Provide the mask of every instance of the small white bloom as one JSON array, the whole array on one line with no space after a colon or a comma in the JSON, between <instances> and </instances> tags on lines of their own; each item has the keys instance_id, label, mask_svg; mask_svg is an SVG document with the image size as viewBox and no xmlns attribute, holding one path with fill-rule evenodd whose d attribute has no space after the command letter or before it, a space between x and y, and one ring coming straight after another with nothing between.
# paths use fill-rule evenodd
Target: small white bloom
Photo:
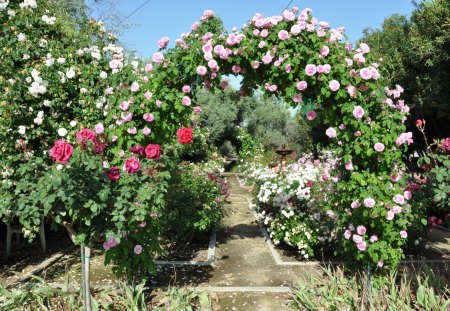
<instances>
[{"instance_id":1,"label":"small white bloom","mask_svg":"<svg viewBox=\"0 0 450 311\"><path fill-rule=\"evenodd\" d=\"M106 79L108 75L105 71L101 71L100 73L100 77L104 79Z\"/></svg>"},{"instance_id":2,"label":"small white bloom","mask_svg":"<svg viewBox=\"0 0 450 311\"><path fill-rule=\"evenodd\" d=\"M15 16L16 14L17 13L13 10L11 9L7 11L8 16L11 18ZM0 3L0 11L1 9L2 3Z\"/></svg>"},{"instance_id":3,"label":"small white bloom","mask_svg":"<svg viewBox=\"0 0 450 311\"><path fill-rule=\"evenodd\" d=\"M64 166L62 164L58 164L56 167L57 170L62 170Z\"/></svg>"},{"instance_id":4,"label":"small white bloom","mask_svg":"<svg viewBox=\"0 0 450 311\"><path fill-rule=\"evenodd\" d=\"M57 62L61 64L64 63L65 63L66 59L61 57L57 59Z\"/></svg>"},{"instance_id":5,"label":"small white bloom","mask_svg":"<svg viewBox=\"0 0 450 311\"><path fill-rule=\"evenodd\" d=\"M69 79L73 79L71 78L75 77L75 71L73 69L69 69L66 73L66 77Z\"/></svg>"},{"instance_id":6,"label":"small white bloom","mask_svg":"<svg viewBox=\"0 0 450 311\"><path fill-rule=\"evenodd\" d=\"M64 128L59 128L58 131L57 130L59 136L63 137L67 135L68 131Z\"/></svg>"},{"instance_id":7,"label":"small white bloom","mask_svg":"<svg viewBox=\"0 0 450 311\"><path fill-rule=\"evenodd\" d=\"M85 88L81 88L80 91L80 93L84 94L87 93L88 90Z\"/></svg>"},{"instance_id":8,"label":"small white bloom","mask_svg":"<svg viewBox=\"0 0 450 311\"><path fill-rule=\"evenodd\" d=\"M71 127L75 127L77 125L77 121L73 120L69 123Z\"/></svg>"},{"instance_id":9,"label":"small white bloom","mask_svg":"<svg viewBox=\"0 0 450 311\"><path fill-rule=\"evenodd\" d=\"M20 34L17 36L18 41L21 42L25 41L26 39L26 35L22 33L18 33Z\"/></svg>"},{"instance_id":10,"label":"small white bloom","mask_svg":"<svg viewBox=\"0 0 450 311\"><path fill-rule=\"evenodd\" d=\"M18 133L22 135L24 135L26 131L26 127L22 125L20 127L19 125Z\"/></svg>"},{"instance_id":11,"label":"small white bloom","mask_svg":"<svg viewBox=\"0 0 450 311\"><path fill-rule=\"evenodd\" d=\"M52 103L50 100L45 100L44 99L43 104L45 107L50 107Z\"/></svg>"},{"instance_id":12,"label":"small white bloom","mask_svg":"<svg viewBox=\"0 0 450 311\"><path fill-rule=\"evenodd\" d=\"M9 1L2 1L4 0L0 1L0 11L5 10L7 7L9 3Z\"/></svg>"}]
</instances>

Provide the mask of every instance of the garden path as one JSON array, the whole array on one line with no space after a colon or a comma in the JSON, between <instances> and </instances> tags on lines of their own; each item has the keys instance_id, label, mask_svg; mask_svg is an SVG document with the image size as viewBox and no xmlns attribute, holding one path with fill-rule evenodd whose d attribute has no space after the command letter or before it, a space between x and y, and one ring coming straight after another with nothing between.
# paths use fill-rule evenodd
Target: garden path
<instances>
[{"instance_id":1,"label":"garden path","mask_svg":"<svg viewBox=\"0 0 450 311\"><path fill-rule=\"evenodd\" d=\"M286 299L289 292L289 287L295 285L298 278L319 271L319 267L282 266L276 264L265 241L262 233L248 205L248 200L252 198L248 187L241 187L235 174L225 174L229 185L230 193L226 207L230 210L224 221L225 229L217 233L218 244L216 248L215 261L213 267L165 267L157 274L164 275L163 279L157 280L160 285L172 278L171 284L194 286L198 289L204 289L218 293L219 302L213 310L290 310L287 305Z\"/></svg>"}]
</instances>

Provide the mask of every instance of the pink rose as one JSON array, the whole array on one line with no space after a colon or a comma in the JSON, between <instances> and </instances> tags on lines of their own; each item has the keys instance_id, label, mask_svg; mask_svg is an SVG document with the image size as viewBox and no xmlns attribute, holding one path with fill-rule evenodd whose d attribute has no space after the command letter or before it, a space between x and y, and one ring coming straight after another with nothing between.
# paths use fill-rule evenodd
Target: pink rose
<instances>
[{"instance_id":1,"label":"pink rose","mask_svg":"<svg viewBox=\"0 0 450 311\"><path fill-rule=\"evenodd\" d=\"M155 63L162 63L164 60L164 55L162 53L158 52L157 52L153 54L152 59Z\"/></svg>"},{"instance_id":2,"label":"pink rose","mask_svg":"<svg viewBox=\"0 0 450 311\"><path fill-rule=\"evenodd\" d=\"M184 85L182 88L182 92L185 93L189 93L191 91L191 87L188 85Z\"/></svg>"},{"instance_id":3,"label":"pink rose","mask_svg":"<svg viewBox=\"0 0 450 311\"><path fill-rule=\"evenodd\" d=\"M367 208L371 208L374 207L376 203L374 199L369 197L369 198L364 199L364 206L369 207Z\"/></svg>"},{"instance_id":4,"label":"pink rose","mask_svg":"<svg viewBox=\"0 0 450 311\"><path fill-rule=\"evenodd\" d=\"M353 201L351 204L351 208L354 209L360 207L360 205L361 205L359 201Z\"/></svg>"},{"instance_id":5,"label":"pink rose","mask_svg":"<svg viewBox=\"0 0 450 311\"><path fill-rule=\"evenodd\" d=\"M404 197L406 200L410 200L412 197L412 192L408 190L404 191Z\"/></svg>"},{"instance_id":6,"label":"pink rose","mask_svg":"<svg viewBox=\"0 0 450 311\"><path fill-rule=\"evenodd\" d=\"M202 108L200 106L196 106L195 108L194 106L194 113L196 114L200 114L202 112Z\"/></svg>"},{"instance_id":7,"label":"pink rose","mask_svg":"<svg viewBox=\"0 0 450 311\"><path fill-rule=\"evenodd\" d=\"M292 31L290 32L294 35L296 35L300 34L301 30L302 30L300 26L301 25L296 24L292 26L290 31Z\"/></svg>"},{"instance_id":8,"label":"pink rose","mask_svg":"<svg viewBox=\"0 0 450 311\"><path fill-rule=\"evenodd\" d=\"M360 235L364 235L366 232L366 227L362 226L363 225L359 225L357 228L357 233Z\"/></svg>"},{"instance_id":9,"label":"pink rose","mask_svg":"<svg viewBox=\"0 0 450 311\"><path fill-rule=\"evenodd\" d=\"M377 235L372 235L370 238L370 242L373 243L374 243L379 240L378 239Z\"/></svg>"},{"instance_id":10,"label":"pink rose","mask_svg":"<svg viewBox=\"0 0 450 311\"><path fill-rule=\"evenodd\" d=\"M151 133L151 129L147 127L144 127L142 131L145 136L149 135Z\"/></svg>"},{"instance_id":11,"label":"pink rose","mask_svg":"<svg viewBox=\"0 0 450 311\"><path fill-rule=\"evenodd\" d=\"M159 48L162 49L166 47L167 47L168 44L170 40L168 37L164 37L160 39L157 42Z\"/></svg>"},{"instance_id":12,"label":"pink rose","mask_svg":"<svg viewBox=\"0 0 450 311\"><path fill-rule=\"evenodd\" d=\"M306 89L308 85L307 86L307 82L302 80L303 81L298 82L296 86L298 90L302 91Z\"/></svg>"},{"instance_id":13,"label":"pink rose","mask_svg":"<svg viewBox=\"0 0 450 311\"><path fill-rule=\"evenodd\" d=\"M59 140L54 143L54 145L50 150L50 156L55 160L58 162L62 163L66 163L69 161L74 149L73 146L66 142L62 140Z\"/></svg>"},{"instance_id":14,"label":"pink rose","mask_svg":"<svg viewBox=\"0 0 450 311\"><path fill-rule=\"evenodd\" d=\"M153 70L153 65L151 64L146 64L144 68L145 72L149 72Z\"/></svg>"},{"instance_id":15,"label":"pink rose","mask_svg":"<svg viewBox=\"0 0 450 311\"><path fill-rule=\"evenodd\" d=\"M133 82L130 88L132 92L134 92L138 91L140 87L138 83L137 82Z\"/></svg>"},{"instance_id":16,"label":"pink rose","mask_svg":"<svg viewBox=\"0 0 450 311\"><path fill-rule=\"evenodd\" d=\"M390 210L387 212L386 219L388 220L392 220L394 218L395 214L392 210Z\"/></svg>"},{"instance_id":17,"label":"pink rose","mask_svg":"<svg viewBox=\"0 0 450 311\"><path fill-rule=\"evenodd\" d=\"M206 74L207 72L207 68L204 66L201 65L197 67L197 71L196 69L198 75L202 76Z\"/></svg>"},{"instance_id":18,"label":"pink rose","mask_svg":"<svg viewBox=\"0 0 450 311\"><path fill-rule=\"evenodd\" d=\"M151 99L153 95L151 92L148 91L144 93L144 97L147 99Z\"/></svg>"},{"instance_id":19,"label":"pink rose","mask_svg":"<svg viewBox=\"0 0 450 311\"><path fill-rule=\"evenodd\" d=\"M151 113L146 113L143 115L143 119L148 122L152 122L154 119L154 115Z\"/></svg>"},{"instance_id":20,"label":"pink rose","mask_svg":"<svg viewBox=\"0 0 450 311\"><path fill-rule=\"evenodd\" d=\"M353 234L352 238L355 243L357 243L357 244L362 242L362 237L360 235L354 234Z\"/></svg>"},{"instance_id":21,"label":"pink rose","mask_svg":"<svg viewBox=\"0 0 450 311\"><path fill-rule=\"evenodd\" d=\"M406 231L405 230L401 230L403 231L400 231L400 234L401 238L406 239L408 235Z\"/></svg>"},{"instance_id":22,"label":"pink rose","mask_svg":"<svg viewBox=\"0 0 450 311\"><path fill-rule=\"evenodd\" d=\"M95 132L98 134L100 134L104 132L104 128L103 124L99 123L95 125Z\"/></svg>"},{"instance_id":23,"label":"pink rose","mask_svg":"<svg viewBox=\"0 0 450 311\"><path fill-rule=\"evenodd\" d=\"M363 251L367 250L366 249L366 242L364 241L359 242L361 243L357 243L357 246L358 250Z\"/></svg>"},{"instance_id":24,"label":"pink rose","mask_svg":"<svg viewBox=\"0 0 450 311\"><path fill-rule=\"evenodd\" d=\"M233 65L232 68L232 72L237 74L238 73L242 72L241 71L241 67L237 65Z\"/></svg>"},{"instance_id":25,"label":"pink rose","mask_svg":"<svg viewBox=\"0 0 450 311\"><path fill-rule=\"evenodd\" d=\"M366 67L360 70L360 75L362 79L367 80L371 79L373 75L373 73L371 69Z\"/></svg>"},{"instance_id":26,"label":"pink rose","mask_svg":"<svg viewBox=\"0 0 450 311\"><path fill-rule=\"evenodd\" d=\"M280 30L278 34L278 38L283 41L288 39L289 37L289 33L285 30Z\"/></svg>"},{"instance_id":27,"label":"pink rose","mask_svg":"<svg viewBox=\"0 0 450 311\"><path fill-rule=\"evenodd\" d=\"M307 64L309 65L306 65L305 70L306 75L311 76L313 76L316 72L317 69L315 65L311 64Z\"/></svg>"},{"instance_id":28,"label":"pink rose","mask_svg":"<svg viewBox=\"0 0 450 311\"><path fill-rule=\"evenodd\" d=\"M159 160L161 156L162 152L162 148L157 144L149 144L145 149L146 158L155 160Z\"/></svg>"},{"instance_id":29,"label":"pink rose","mask_svg":"<svg viewBox=\"0 0 450 311\"><path fill-rule=\"evenodd\" d=\"M335 138L337 133L336 134L336 130L333 128L331 127L326 130L326 135L331 138Z\"/></svg>"},{"instance_id":30,"label":"pink rose","mask_svg":"<svg viewBox=\"0 0 450 311\"><path fill-rule=\"evenodd\" d=\"M347 229L344 233L345 240L346 238L348 240L351 236L351 231Z\"/></svg>"},{"instance_id":31,"label":"pink rose","mask_svg":"<svg viewBox=\"0 0 450 311\"><path fill-rule=\"evenodd\" d=\"M401 205L403 205L405 203L405 199L403 195L399 194L398 194L394 196L393 201L398 204Z\"/></svg>"},{"instance_id":32,"label":"pink rose","mask_svg":"<svg viewBox=\"0 0 450 311\"><path fill-rule=\"evenodd\" d=\"M317 115L315 111L311 111L307 112L306 118L310 121L314 120L317 116Z\"/></svg>"},{"instance_id":33,"label":"pink rose","mask_svg":"<svg viewBox=\"0 0 450 311\"><path fill-rule=\"evenodd\" d=\"M380 143L376 143L374 146L374 149L379 152L380 152L384 151L385 147L384 144Z\"/></svg>"},{"instance_id":34,"label":"pink rose","mask_svg":"<svg viewBox=\"0 0 450 311\"><path fill-rule=\"evenodd\" d=\"M268 35L268 30L267 29L263 29L260 34L263 38L267 37Z\"/></svg>"},{"instance_id":35,"label":"pink rose","mask_svg":"<svg viewBox=\"0 0 450 311\"><path fill-rule=\"evenodd\" d=\"M186 106L190 106L191 105L191 101L190 97L186 96L185 95L182 99L182 104Z\"/></svg>"},{"instance_id":36,"label":"pink rose","mask_svg":"<svg viewBox=\"0 0 450 311\"><path fill-rule=\"evenodd\" d=\"M135 249L133 250L135 254L140 255L138 254L142 253L143 248L142 247L141 245L137 245L133 248Z\"/></svg>"},{"instance_id":37,"label":"pink rose","mask_svg":"<svg viewBox=\"0 0 450 311\"><path fill-rule=\"evenodd\" d=\"M340 83L336 80L331 80L329 83L329 87L331 91L337 91L340 87Z\"/></svg>"},{"instance_id":38,"label":"pink rose","mask_svg":"<svg viewBox=\"0 0 450 311\"><path fill-rule=\"evenodd\" d=\"M402 212L402 207L401 207L397 205L395 205L395 207L394 205L392 209L391 209L394 214L398 214Z\"/></svg>"},{"instance_id":39,"label":"pink rose","mask_svg":"<svg viewBox=\"0 0 450 311\"><path fill-rule=\"evenodd\" d=\"M132 174L138 172L140 169L141 165L139 161L133 156L131 157L126 159L125 162L123 169L126 173Z\"/></svg>"},{"instance_id":40,"label":"pink rose","mask_svg":"<svg viewBox=\"0 0 450 311\"><path fill-rule=\"evenodd\" d=\"M355 106L355 108L353 110L353 116L357 119L361 119L364 115L365 111L364 110L361 106Z\"/></svg>"},{"instance_id":41,"label":"pink rose","mask_svg":"<svg viewBox=\"0 0 450 311\"><path fill-rule=\"evenodd\" d=\"M320 52L320 55L325 56L327 56L329 54L330 50L328 46L323 46Z\"/></svg>"}]
</instances>

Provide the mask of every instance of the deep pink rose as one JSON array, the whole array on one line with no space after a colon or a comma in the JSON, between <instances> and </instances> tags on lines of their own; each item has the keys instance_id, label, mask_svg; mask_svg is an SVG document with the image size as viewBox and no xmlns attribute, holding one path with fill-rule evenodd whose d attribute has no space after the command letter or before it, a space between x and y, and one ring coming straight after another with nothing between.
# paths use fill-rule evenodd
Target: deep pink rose
<instances>
[{"instance_id":1,"label":"deep pink rose","mask_svg":"<svg viewBox=\"0 0 450 311\"><path fill-rule=\"evenodd\" d=\"M143 156L144 154L144 147L140 145L137 145L132 147L128 150L136 155Z\"/></svg>"},{"instance_id":2,"label":"deep pink rose","mask_svg":"<svg viewBox=\"0 0 450 311\"><path fill-rule=\"evenodd\" d=\"M73 146L66 142L62 140L58 140L50 150L50 156L58 162L63 163L67 163L69 160L72 154L74 149Z\"/></svg>"},{"instance_id":3,"label":"deep pink rose","mask_svg":"<svg viewBox=\"0 0 450 311\"><path fill-rule=\"evenodd\" d=\"M157 160L159 160L161 156L162 152L162 148L157 144L149 144L145 149L146 158Z\"/></svg>"},{"instance_id":4,"label":"deep pink rose","mask_svg":"<svg viewBox=\"0 0 450 311\"><path fill-rule=\"evenodd\" d=\"M193 133L192 129L188 128L181 128L177 131L178 141L183 144L187 143L191 143L193 140Z\"/></svg>"},{"instance_id":5,"label":"deep pink rose","mask_svg":"<svg viewBox=\"0 0 450 311\"><path fill-rule=\"evenodd\" d=\"M128 158L125 160L125 164L123 168L124 171L130 174L132 174L139 171L141 166L139 160L137 159L133 156L133 157Z\"/></svg>"},{"instance_id":6,"label":"deep pink rose","mask_svg":"<svg viewBox=\"0 0 450 311\"><path fill-rule=\"evenodd\" d=\"M120 178L120 171L118 167L111 167L109 172L107 173L107 177L112 181L118 181Z\"/></svg>"},{"instance_id":7,"label":"deep pink rose","mask_svg":"<svg viewBox=\"0 0 450 311\"><path fill-rule=\"evenodd\" d=\"M76 143L79 145L85 145L87 140L94 142L96 138L96 134L95 131L88 129L84 129L76 133Z\"/></svg>"}]
</instances>

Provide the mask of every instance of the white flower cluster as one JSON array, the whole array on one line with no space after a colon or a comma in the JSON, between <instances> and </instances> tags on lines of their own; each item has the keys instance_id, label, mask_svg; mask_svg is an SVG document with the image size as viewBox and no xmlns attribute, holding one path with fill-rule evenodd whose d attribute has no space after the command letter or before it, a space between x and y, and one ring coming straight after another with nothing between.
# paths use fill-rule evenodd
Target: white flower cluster
<instances>
[{"instance_id":1,"label":"white flower cluster","mask_svg":"<svg viewBox=\"0 0 450 311\"><path fill-rule=\"evenodd\" d=\"M5 10L9 4L9 1L7 0L0 0L0 11Z\"/></svg>"},{"instance_id":2,"label":"white flower cluster","mask_svg":"<svg viewBox=\"0 0 450 311\"><path fill-rule=\"evenodd\" d=\"M56 21L56 17L52 16L53 17L46 16L48 15L43 15L42 18L43 21L49 25L54 25Z\"/></svg>"},{"instance_id":3,"label":"white flower cluster","mask_svg":"<svg viewBox=\"0 0 450 311\"><path fill-rule=\"evenodd\" d=\"M88 55L97 60L100 60L101 58L101 52L98 47L99 46L93 46L89 47L86 47L82 49L78 49L77 51L77 55L81 56Z\"/></svg>"},{"instance_id":4,"label":"white flower cluster","mask_svg":"<svg viewBox=\"0 0 450 311\"><path fill-rule=\"evenodd\" d=\"M31 95L36 97L41 94L43 94L47 92L47 88L48 82L44 80L40 77L40 72L35 69L33 69L31 73L31 77L29 77L25 80L29 83L32 82L30 87L28 89L31 94Z\"/></svg>"},{"instance_id":5,"label":"white flower cluster","mask_svg":"<svg viewBox=\"0 0 450 311\"><path fill-rule=\"evenodd\" d=\"M36 0L23 0L25 1L19 4L19 5L21 9L29 8L33 9L37 8L37 4Z\"/></svg>"}]
</instances>

